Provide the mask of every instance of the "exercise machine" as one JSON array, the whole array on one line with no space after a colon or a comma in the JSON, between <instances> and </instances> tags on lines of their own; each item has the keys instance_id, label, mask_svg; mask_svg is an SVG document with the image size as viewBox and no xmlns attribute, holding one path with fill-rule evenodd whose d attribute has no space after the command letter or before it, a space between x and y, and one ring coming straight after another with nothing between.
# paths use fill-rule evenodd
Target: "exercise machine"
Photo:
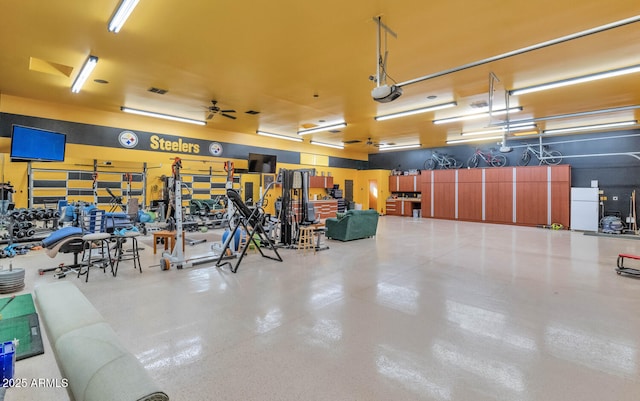
<instances>
[{"instance_id":1,"label":"exercise machine","mask_svg":"<svg viewBox=\"0 0 640 401\"><path fill-rule=\"evenodd\" d=\"M182 167L182 161L178 156L173 160L172 169L174 192L174 215L176 235L176 245L171 252L165 251L160 260L160 266L161 270L168 270L172 267L179 269L187 268L206 263L216 261L220 261L224 254L219 255L214 252L197 257L190 258L186 258L182 246L184 233L183 228L182 188L182 184L180 174Z\"/></svg>"},{"instance_id":2,"label":"exercise machine","mask_svg":"<svg viewBox=\"0 0 640 401\"><path fill-rule=\"evenodd\" d=\"M236 221L235 226L226 240L221 254L215 265L219 267L225 265L229 265L233 273L237 273L238 268L251 244L259 251L262 257L281 262L283 261L275 245L267 233L264 228L265 220L265 214L263 209L259 206L250 209L242 200L238 192L231 188L227 189L227 196L233 205L234 216L231 221ZM237 262L233 265L229 262L222 262L222 258L230 247L235 238L236 233L239 229L243 229L247 236L244 245L238 256ZM268 249L272 251L275 256L265 254L264 249ZM273 184L273 183L268 186L263 195L263 199Z\"/></svg>"},{"instance_id":3,"label":"exercise machine","mask_svg":"<svg viewBox=\"0 0 640 401\"><path fill-rule=\"evenodd\" d=\"M281 225L280 232L280 244L285 247L294 247L299 238L299 230L300 226L311 225L317 223L315 216L315 210L313 204L309 202L309 178L311 171L307 169L301 169L291 170L281 169L279 173L279 178L282 184L282 196L279 202L279 209L277 214ZM297 198L297 205L294 206L294 202Z\"/></svg>"}]
</instances>

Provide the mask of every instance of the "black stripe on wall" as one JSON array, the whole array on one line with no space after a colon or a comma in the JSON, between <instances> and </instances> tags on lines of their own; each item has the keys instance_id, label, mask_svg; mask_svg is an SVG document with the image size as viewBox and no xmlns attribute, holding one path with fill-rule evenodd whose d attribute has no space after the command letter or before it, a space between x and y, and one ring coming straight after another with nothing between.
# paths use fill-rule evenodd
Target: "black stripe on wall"
<instances>
[{"instance_id":1,"label":"black stripe on wall","mask_svg":"<svg viewBox=\"0 0 640 401\"><path fill-rule=\"evenodd\" d=\"M34 180L33 183L34 188L64 188L68 185L66 181L56 180Z\"/></svg>"},{"instance_id":2,"label":"black stripe on wall","mask_svg":"<svg viewBox=\"0 0 640 401\"><path fill-rule=\"evenodd\" d=\"M68 189L68 196L93 196L93 194L94 194L92 189Z\"/></svg>"},{"instance_id":3,"label":"black stripe on wall","mask_svg":"<svg viewBox=\"0 0 640 401\"><path fill-rule=\"evenodd\" d=\"M63 200L66 198L63 196L55 197L49 196L47 197L34 197L33 200L33 204L36 205L43 205L45 204L50 207L54 206L57 207L57 203L59 200Z\"/></svg>"}]
</instances>

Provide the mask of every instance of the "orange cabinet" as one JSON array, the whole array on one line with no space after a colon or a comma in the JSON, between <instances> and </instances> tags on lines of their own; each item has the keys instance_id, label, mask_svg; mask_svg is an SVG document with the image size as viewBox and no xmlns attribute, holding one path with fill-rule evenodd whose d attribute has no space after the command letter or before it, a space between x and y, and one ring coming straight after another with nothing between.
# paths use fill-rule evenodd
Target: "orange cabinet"
<instances>
[{"instance_id":1,"label":"orange cabinet","mask_svg":"<svg viewBox=\"0 0 640 401\"><path fill-rule=\"evenodd\" d=\"M532 226L559 223L569 227L571 172L569 164L559 166L538 166L453 170L442 170L423 172L420 178L421 186L422 216L429 217Z\"/></svg>"},{"instance_id":2,"label":"orange cabinet","mask_svg":"<svg viewBox=\"0 0 640 401\"><path fill-rule=\"evenodd\" d=\"M312 188L332 188L333 186L333 177L331 176L310 176L309 179L309 187Z\"/></svg>"},{"instance_id":3,"label":"orange cabinet","mask_svg":"<svg viewBox=\"0 0 640 401\"><path fill-rule=\"evenodd\" d=\"M399 192L399 180L400 176L389 176L389 191L392 192Z\"/></svg>"},{"instance_id":4,"label":"orange cabinet","mask_svg":"<svg viewBox=\"0 0 640 401\"><path fill-rule=\"evenodd\" d=\"M405 175L401 176L389 176L389 192L420 192L421 184L421 180L419 175Z\"/></svg>"},{"instance_id":5,"label":"orange cabinet","mask_svg":"<svg viewBox=\"0 0 640 401\"><path fill-rule=\"evenodd\" d=\"M386 214L389 215L400 215L400 206L399 208L400 201L399 201L395 199L387 199L386 204Z\"/></svg>"}]
</instances>

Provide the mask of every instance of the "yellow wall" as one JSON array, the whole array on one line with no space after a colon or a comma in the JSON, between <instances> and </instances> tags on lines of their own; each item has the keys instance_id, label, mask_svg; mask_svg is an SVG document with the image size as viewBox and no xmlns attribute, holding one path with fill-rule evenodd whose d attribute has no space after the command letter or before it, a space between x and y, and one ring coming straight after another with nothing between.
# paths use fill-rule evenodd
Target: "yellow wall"
<instances>
[{"instance_id":1,"label":"yellow wall","mask_svg":"<svg viewBox=\"0 0 640 401\"><path fill-rule=\"evenodd\" d=\"M388 178L390 174L390 170L358 170L354 184L354 201L362 205L362 209L368 209L372 206L369 203L369 180L377 180L378 195L377 193L377 206L376 210L380 213L384 213L385 203L390 194L388 186Z\"/></svg>"},{"instance_id":2,"label":"yellow wall","mask_svg":"<svg viewBox=\"0 0 640 401\"><path fill-rule=\"evenodd\" d=\"M354 199L368 208L368 197L360 190L363 186L368 188L368 177L382 177L382 172L365 174L354 169L335 168L327 167L329 156L342 157L358 160L367 160L367 154L314 146L307 143L295 143L248 134L216 131L209 128L125 114L120 112L114 113L60 105L0 94L0 111L8 113L89 124L176 135L200 139L301 152L304 164L298 165L278 163L278 167L290 169L305 168L316 168L317 172L330 173L341 189L345 188L344 183L346 179L354 179ZM233 161L236 168L247 168L247 159L228 159L224 157L177 155L166 152L161 152L67 144L65 163L33 163L33 168L92 171L95 159L101 171L141 172L143 162L147 162L147 201L160 198L161 176L171 176L171 158L178 156L183 158L183 170L207 171L211 165L215 174L225 174L223 164L227 160ZM9 161L10 138L4 136L0 141L2 181L11 181L17 192L13 197L17 207L27 207L28 199L27 163L13 163ZM244 174L241 179L242 188L247 180L254 182L253 199L258 200L261 181L260 175ZM281 193L279 188L273 188L268 195L267 211L273 213L273 205ZM312 199L315 193L320 198L327 195L327 189L313 189L309 192ZM379 188L387 187L386 177L390 172L384 171L385 180L379 179ZM111 165L107 167L105 161L110 161Z\"/></svg>"}]
</instances>

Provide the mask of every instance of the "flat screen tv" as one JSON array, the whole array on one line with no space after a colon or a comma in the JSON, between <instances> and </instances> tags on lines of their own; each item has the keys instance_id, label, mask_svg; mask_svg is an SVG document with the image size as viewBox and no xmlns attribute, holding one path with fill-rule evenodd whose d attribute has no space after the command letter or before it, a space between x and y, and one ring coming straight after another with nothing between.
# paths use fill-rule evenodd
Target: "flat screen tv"
<instances>
[{"instance_id":1,"label":"flat screen tv","mask_svg":"<svg viewBox=\"0 0 640 401\"><path fill-rule=\"evenodd\" d=\"M66 135L61 133L17 125L13 125L12 129L10 157L12 161L64 161L65 155Z\"/></svg>"},{"instance_id":2,"label":"flat screen tv","mask_svg":"<svg viewBox=\"0 0 640 401\"><path fill-rule=\"evenodd\" d=\"M248 173L266 173L275 174L276 170L276 165L277 157L273 155L249 153L248 164Z\"/></svg>"}]
</instances>

